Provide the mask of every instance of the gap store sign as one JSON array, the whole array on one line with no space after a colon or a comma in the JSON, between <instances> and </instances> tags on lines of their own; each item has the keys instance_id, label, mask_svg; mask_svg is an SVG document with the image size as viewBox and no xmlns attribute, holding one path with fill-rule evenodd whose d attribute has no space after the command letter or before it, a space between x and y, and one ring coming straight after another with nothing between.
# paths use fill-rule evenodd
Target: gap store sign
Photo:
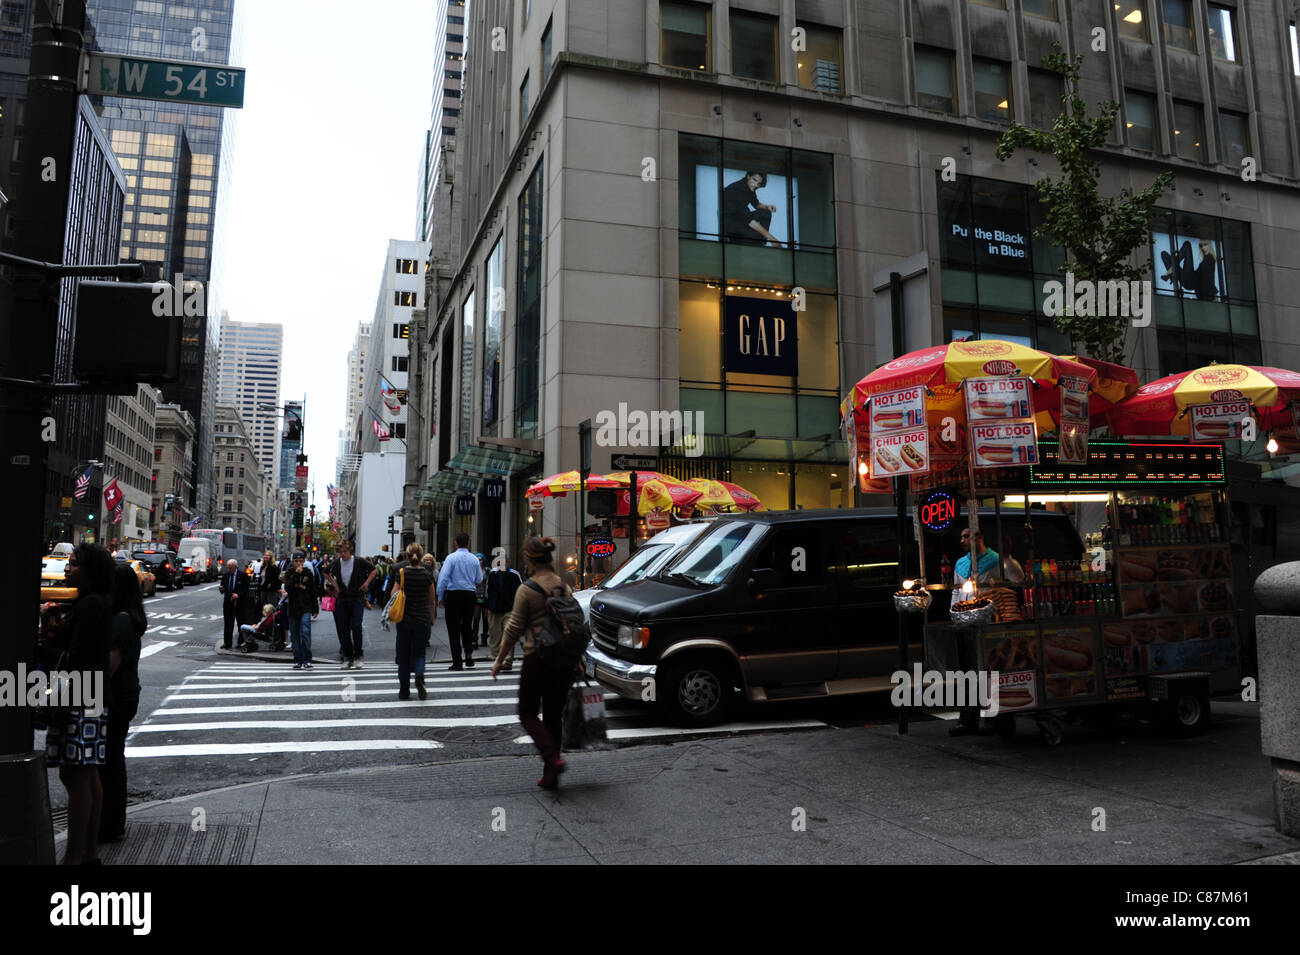
<instances>
[{"instance_id":1,"label":"gap store sign","mask_svg":"<svg viewBox=\"0 0 1300 955\"><path fill-rule=\"evenodd\" d=\"M798 375L797 336L797 313L793 307L794 301L726 295L724 302L725 367L728 372L793 377Z\"/></svg>"}]
</instances>

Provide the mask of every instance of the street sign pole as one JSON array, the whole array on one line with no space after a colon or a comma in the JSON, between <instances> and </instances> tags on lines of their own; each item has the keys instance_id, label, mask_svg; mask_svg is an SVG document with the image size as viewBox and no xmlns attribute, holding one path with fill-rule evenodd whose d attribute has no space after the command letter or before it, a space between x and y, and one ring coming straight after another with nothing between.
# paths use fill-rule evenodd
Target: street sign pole
<instances>
[{"instance_id":1,"label":"street sign pole","mask_svg":"<svg viewBox=\"0 0 1300 955\"><path fill-rule=\"evenodd\" d=\"M46 3L35 4L27 94L23 166L12 200L16 228L12 249L41 262L62 263L78 105L77 83L86 15L84 0L65 0L57 14ZM19 608L38 606L48 444L41 440L43 418L48 413L49 397L42 390L0 387L0 483L15 506L9 516L12 547L0 548L0 574L8 607ZM54 853L44 753L34 752L31 710L21 706L0 706L0 795L8 808L0 816L0 864L52 864ZM15 294L10 323L0 326L0 376L52 381L57 337L59 279L51 273L15 270ZM0 638L0 669L17 674L20 663L30 671L35 659L35 633L33 627L8 627Z\"/></svg>"},{"instance_id":2,"label":"street sign pole","mask_svg":"<svg viewBox=\"0 0 1300 955\"><path fill-rule=\"evenodd\" d=\"M630 501L629 508L630 528L629 532L630 548L630 555L635 554L637 549L638 525L638 492L637 471L634 467L630 472Z\"/></svg>"},{"instance_id":3,"label":"street sign pole","mask_svg":"<svg viewBox=\"0 0 1300 955\"><path fill-rule=\"evenodd\" d=\"M578 569L580 588L584 590L586 586L585 553L585 543L586 511L585 499L586 483L590 475L591 467L591 419L586 419L579 424L580 460L580 478L578 528Z\"/></svg>"}]
</instances>

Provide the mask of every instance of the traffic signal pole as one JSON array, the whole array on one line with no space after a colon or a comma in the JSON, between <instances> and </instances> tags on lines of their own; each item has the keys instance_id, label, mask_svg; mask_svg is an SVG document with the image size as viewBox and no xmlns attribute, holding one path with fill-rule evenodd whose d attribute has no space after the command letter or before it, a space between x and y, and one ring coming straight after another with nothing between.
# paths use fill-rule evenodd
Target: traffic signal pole
<instances>
[{"instance_id":1,"label":"traffic signal pole","mask_svg":"<svg viewBox=\"0 0 1300 955\"><path fill-rule=\"evenodd\" d=\"M62 263L78 104L78 81L86 15L84 0L66 0L59 4L35 3L24 135L24 160L13 198L16 227L12 250L30 259L51 263ZM36 608L39 604L47 457L42 421L50 414L50 391L7 387L0 389L0 484L11 502L9 546L0 549L0 580L16 625L0 629L0 669L17 675L20 663L30 670L35 659ZM53 863L54 855L44 754L33 751L32 711L25 706L0 706L0 864ZM14 308L0 330L0 376L53 382L60 280L56 272L23 269L14 271Z\"/></svg>"}]
</instances>

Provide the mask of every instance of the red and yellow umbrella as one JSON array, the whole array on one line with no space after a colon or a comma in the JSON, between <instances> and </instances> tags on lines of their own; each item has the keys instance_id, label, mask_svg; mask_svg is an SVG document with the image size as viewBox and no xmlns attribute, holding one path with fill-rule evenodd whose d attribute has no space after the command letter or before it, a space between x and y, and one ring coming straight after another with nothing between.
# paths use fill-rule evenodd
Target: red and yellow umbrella
<instances>
[{"instance_id":1,"label":"red and yellow umbrella","mask_svg":"<svg viewBox=\"0 0 1300 955\"><path fill-rule=\"evenodd\" d=\"M535 498L563 496L570 492L581 490L582 482L580 471L572 470L541 479L526 490L526 496ZM613 489L619 487L619 484L599 475L589 475L586 481L586 487L588 491L596 489Z\"/></svg>"},{"instance_id":2,"label":"red and yellow umbrella","mask_svg":"<svg viewBox=\"0 0 1300 955\"><path fill-rule=\"evenodd\" d=\"M702 492L702 496L695 502L695 507L712 509L716 512L753 511L762 508L760 500L745 488L729 482L716 481L703 478L693 478L686 481L688 485Z\"/></svg>"},{"instance_id":3,"label":"red and yellow umbrella","mask_svg":"<svg viewBox=\"0 0 1300 955\"><path fill-rule=\"evenodd\" d=\"M1088 366L1097 372L1097 379L1093 386L1090 404L1091 427L1099 427L1107 423L1107 412L1114 405L1138 391L1139 385L1139 376L1135 369L1085 356L1069 355L1062 355L1061 358Z\"/></svg>"},{"instance_id":4,"label":"red and yellow umbrella","mask_svg":"<svg viewBox=\"0 0 1300 955\"><path fill-rule=\"evenodd\" d=\"M1300 373L1283 369L1232 364L1214 364L1154 380L1111 408L1108 414L1111 430L1118 436L1161 436L1190 435L1193 415L1186 413L1189 406L1249 401L1260 433L1276 431L1294 435L1293 403L1300 402ZM1223 438L1234 438L1236 434L1224 433Z\"/></svg>"},{"instance_id":5,"label":"red and yellow umbrella","mask_svg":"<svg viewBox=\"0 0 1300 955\"><path fill-rule=\"evenodd\" d=\"M1034 380L1033 408L1040 430L1049 430L1057 427L1052 413L1059 419L1061 391L1053 386L1063 377L1082 378L1092 389L1099 375L1095 369L1074 359L1052 355L1017 343L993 339L941 344L907 354L882 365L856 383L841 406L842 415L855 413L861 434L866 434L866 409L871 396L922 384L932 392L927 403L927 417L952 415L964 421L964 404L957 388L966 378L987 377L1028 377Z\"/></svg>"},{"instance_id":6,"label":"red and yellow umbrella","mask_svg":"<svg viewBox=\"0 0 1300 955\"><path fill-rule=\"evenodd\" d=\"M637 471L638 513L647 513L642 507L640 498L645 494L645 487L651 482L657 482L668 496L669 502L663 509L692 506L701 496L701 492L687 483L655 471ZM626 489L630 492L619 496L620 513L626 514L630 505L631 472L627 471L610 472L603 477L612 482L611 486ZM651 492L658 494L658 488L653 488Z\"/></svg>"}]
</instances>

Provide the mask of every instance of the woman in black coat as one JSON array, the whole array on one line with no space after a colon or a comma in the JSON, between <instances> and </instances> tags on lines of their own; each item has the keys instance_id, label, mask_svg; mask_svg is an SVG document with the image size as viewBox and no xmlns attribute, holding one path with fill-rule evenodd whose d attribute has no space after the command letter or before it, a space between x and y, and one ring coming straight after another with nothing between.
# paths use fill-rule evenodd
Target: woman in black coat
<instances>
[{"instance_id":1,"label":"woman in black coat","mask_svg":"<svg viewBox=\"0 0 1300 955\"><path fill-rule=\"evenodd\" d=\"M112 625L112 642L109 657L109 715L106 759L99 772L103 796L103 807L99 827L98 843L119 841L125 835L127 793L124 748L130 725L138 709L140 690L138 671L142 642L147 623L137 576L131 566L119 565L115 571Z\"/></svg>"},{"instance_id":2,"label":"woman in black coat","mask_svg":"<svg viewBox=\"0 0 1300 955\"><path fill-rule=\"evenodd\" d=\"M58 766L60 779L68 793L68 829L63 864L98 864L98 835L103 798L99 770L107 756L108 716L106 683L111 645L111 612L116 564L106 549L99 545L83 543L76 548L67 565L67 580L79 593L68 617L50 633L43 633L39 651L41 661L53 671L60 669L79 675L80 691L65 712L46 729L46 764Z\"/></svg>"}]
</instances>

